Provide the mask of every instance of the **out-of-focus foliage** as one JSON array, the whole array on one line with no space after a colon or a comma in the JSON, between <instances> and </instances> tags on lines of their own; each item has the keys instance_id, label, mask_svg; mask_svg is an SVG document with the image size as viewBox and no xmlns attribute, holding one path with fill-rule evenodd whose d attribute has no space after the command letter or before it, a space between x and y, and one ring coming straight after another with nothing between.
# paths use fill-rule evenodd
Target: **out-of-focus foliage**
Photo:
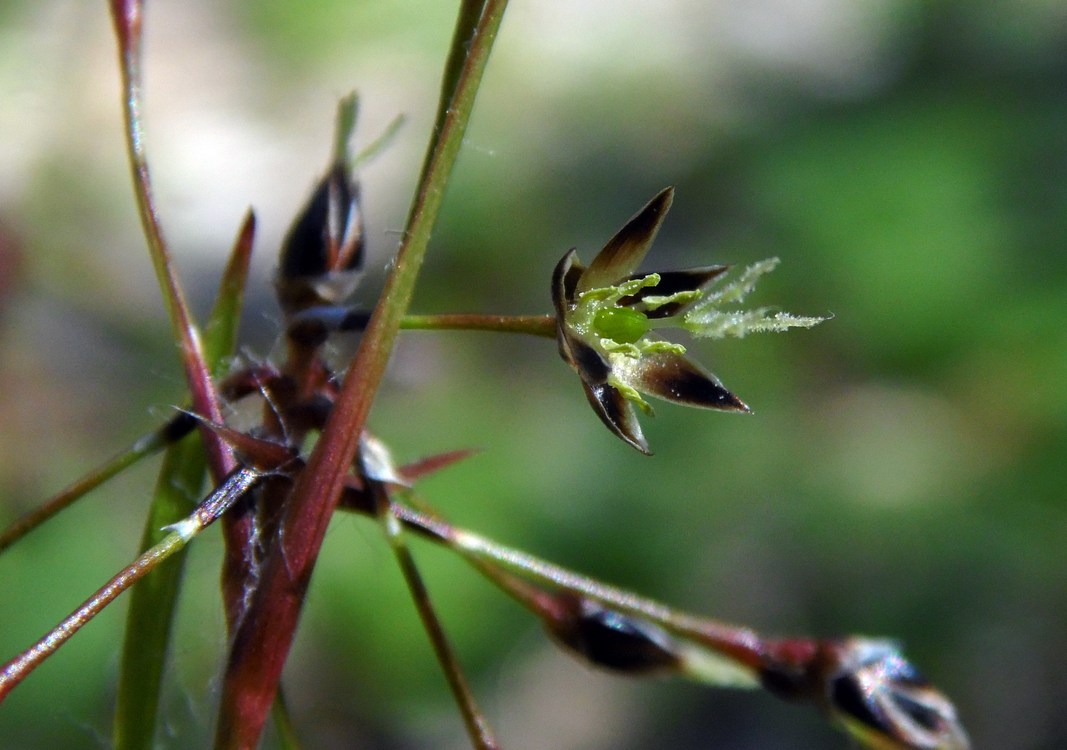
<instances>
[{"instance_id":1,"label":"out-of-focus foliage","mask_svg":"<svg viewBox=\"0 0 1067 750\"><path fill-rule=\"evenodd\" d=\"M415 302L415 311L549 312L550 269L571 245L589 257L649 194L674 183L676 204L657 241L657 263L669 268L779 256L784 263L752 299L835 319L808 332L693 345L692 350L754 408L754 417L700 413L664 406L644 426L657 455L643 458L603 431L550 342L479 334L405 334L372 424L400 459L471 445L486 451L423 485L425 499L458 522L530 551L688 608L778 633L892 635L956 703L976 747L1054 749L1067 746L1067 578L1062 457L1067 454L1067 95L1067 13L1059 3L762 0L750 3L557 2L514 4L504 26ZM122 150L114 50L102 6L8 1L0 34L0 521L5 522L159 422L182 397L180 376L138 231ZM148 144L166 230L196 298L208 300L244 208L253 203L262 221L247 338L254 356L267 356L277 326L267 278L281 235L328 156L335 98L357 86L364 104L360 135L367 143L401 110L411 116L398 141L362 172L372 266L383 267L396 242L426 136L454 9L431 3L199 2L150 6L147 21ZM591 673L551 651L530 619L445 553L418 545L430 588L507 748L844 748L846 741L810 716L755 695L710 692L676 683L633 683ZM460 725L377 526L339 517L330 532L288 675L292 711L310 747L463 747ZM31 641L134 554L151 482L151 467L102 491L0 557L2 647L11 655ZM123 619L118 608L98 620L13 694L0 714L0 745L18 747L105 745ZM220 543L213 537L193 546L166 711L172 747L194 747L207 736L223 627L217 587Z\"/></svg>"}]
</instances>

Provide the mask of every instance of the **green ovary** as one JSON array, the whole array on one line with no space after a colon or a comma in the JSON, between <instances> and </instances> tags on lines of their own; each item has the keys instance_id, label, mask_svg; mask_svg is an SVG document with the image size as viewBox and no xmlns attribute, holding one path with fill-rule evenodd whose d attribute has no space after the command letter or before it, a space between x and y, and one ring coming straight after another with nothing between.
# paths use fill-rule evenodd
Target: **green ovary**
<instances>
[{"instance_id":1,"label":"green ovary","mask_svg":"<svg viewBox=\"0 0 1067 750\"><path fill-rule=\"evenodd\" d=\"M593 330L599 337L609 339L621 343L635 343L648 332L649 326L647 317L640 312L628 308L613 307L597 310L593 320Z\"/></svg>"}]
</instances>

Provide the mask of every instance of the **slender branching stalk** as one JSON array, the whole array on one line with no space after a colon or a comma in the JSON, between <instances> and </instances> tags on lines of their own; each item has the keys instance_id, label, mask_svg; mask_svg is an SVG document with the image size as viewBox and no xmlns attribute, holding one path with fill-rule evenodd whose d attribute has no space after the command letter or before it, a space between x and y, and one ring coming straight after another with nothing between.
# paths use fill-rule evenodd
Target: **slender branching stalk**
<instances>
[{"instance_id":1,"label":"slender branching stalk","mask_svg":"<svg viewBox=\"0 0 1067 750\"><path fill-rule=\"evenodd\" d=\"M195 411L214 421L222 421L221 408L202 349L201 337L191 315L167 245L164 239L154 199L145 148L145 138L141 116L143 111L142 58L143 0L111 0L110 7L118 41L127 150L130 161L138 208L154 267L161 287L175 337L180 345L182 359ZM234 461L227 447L208 430L204 434L216 480L233 469Z\"/></svg>"},{"instance_id":2,"label":"slender branching stalk","mask_svg":"<svg viewBox=\"0 0 1067 750\"><path fill-rule=\"evenodd\" d=\"M446 314L444 315L407 315L401 320L400 327L407 330L475 330L505 333L520 333L541 337L552 338L556 337L556 322L554 316L540 316L536 315L520 316L466 314Z\"/></svg>"},{"instance_id":3,"label":"slender branching stalk","mask_svg":"<svg viewBox=\"0 0 1067 750\"><path fill-rule=\"evenodd\" d=\"M14 521L0 533L0 553L78 500L143 459L156 454L187 433L195 423L191 417L181 414L158 429L138 439L131 446L69 485L36 508Z\"/></svg>"},{"instance_id":4,"label":"slender branching stalk","mask_svg":"<svg viewBox=\"0 0 1067 750\"><path fill-rule=\"evenodd\" d=\"M641 453L651 453L637 415L653 411L645 396L705 409L745 413L749 407L686 353L685 345L656 335L670 326L705 339L811 327L825 319L759 309L736 309L778 259L755 263L730 282L722 264L647 273L637 272L675 198L673 187L663 188L610 239L586 267L573 249L560 259L548 280L554 309L551 315L411 314L408 309L506 6L506 0L462 0L442 80L435 122L401 241L374 309L346 307L362 270L364 247L362 208L354 169L390 141L402 117L358 156L350 151L359 108L355 93L340 100L329 168L284 242L275 285L284 318L285 359L223 373L234 349L255 230L252 212L244 219L203 334L190 314L153 197L141 112L143 0L109 0L119 49L126 141L139 213L187 381L190 408L0 533L0 552L66 507L137 461L167 448L145 524L140 555L46 634L0 669L0 700L122 593L139 582L130 601L113 726L113 745L121 750L148 750L157 741L159 700L187 543L221 518L226 546L221 585L229 639L213 741L218 750L255 749L272 712L282 747L299 748L297 726L287 709L279 683L328 525L338 507L376 519L399 567L474 748L495 750L499 747L435 609L407 539L418 536L449 549L536 617L558 645L596 667L630 675L674 675L716 686L761 688L783 699L813 705L867 746L884 750L968 750L969 744L952 704L914 669L892 641L866 638L780 638L685 612L570 570L448 522L414 496L413 483L470 455L456 449L397 469L366 423L400 330L491 331L554 339L563 361L574 370L594 412L612 434ZM331 333L362 329L361 345L342 378L333 373L322 350ZM261 397L262 421L248 432L224 424L221 403ZM197 502L209 472L215 488Z\"/></svg>"},{"instance_id":5,"label":"slender branching stalk","mask_svg":"<svg viewBox=\"0 0 1067 750\"><path fill-rule=\"evenodd\" d=\"M209 526L246 494L261 479L262 474L253 468L239 468L196 508L191 515L173 525L164 538L111 579L65 619L31 647L5 665L0 674L0 701L30 673L116 598L165 560L184 548L188 542Z\"/></svg>"},{"instance_id":6,"label":"slender branching stalk","mask_svg":"<svg viewBox=\"0 0 1067 750\"><path fill-rule=\"evenodd\" d=\"M376 512L381 522L383 531L393 550L406 583L411 593L418 612L463 718L466 729L473 746L481 750L496 750L499 746L493 736L492 731L479 709L458 661L432 605L428 592L409 549L404 541L401 524L392 507L387 494L380 488L376 488L375 495Z\"/></svg>"}]
</instances>

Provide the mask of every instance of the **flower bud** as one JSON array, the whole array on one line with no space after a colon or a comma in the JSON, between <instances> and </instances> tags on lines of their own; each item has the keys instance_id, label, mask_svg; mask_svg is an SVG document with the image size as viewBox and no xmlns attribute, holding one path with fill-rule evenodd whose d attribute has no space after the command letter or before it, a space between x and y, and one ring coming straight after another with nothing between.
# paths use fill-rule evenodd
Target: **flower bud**
<instances>
[{"instance_id":1,"label":"flower bud","mask_svg":"<svg viewBox=\"0 0 1067 750\"><path fill-rule=\"evenodd\" d=\"M276 287L283 310L290 314L314 305L330 305L340 303L353 292L358 281L364 253L364 237L358 185L343 160L338 160L320 182L305 207L293 223L282 245L276 282Z\"/></svg>"},{"instance_id":2,"label":"flower bud","mask_svg":"<svg viewBox=\"0 0 1067 750\"><path fill-rule=\"evenodd\" d=\"M891 749L940 750L967 750L970 745L951 702L925 679L912 664L905 660L891 641L857 639L847 641L848 650L838 673L831 676L827 689L831 713L852 733L871 747Z\"/></svg>"},{"instance_id":3,"label":"flower bud","mask_svg":"<svg viewBox=\"0 0 1067 750\"><path fill-rule=\"evenodd\" d=\"M675 642L664 630L650 623L605 607L591 601L583 599L568 602L566 614L546 623L552 634L561 644L593 665L614 671L638 675L678 669L679 663Z\"/></svg>"},{"instance_id":4,"label":"flower bud","mask_svg":"<svg viewBox=\"0 0 1067 750\"><path fill-rule=\"evenodd\" d=\"M902 656L897 645L889 640L851 637L846 639L820 641L790 640L767 643L760 675L763 685L780 697L789 700L816 703L865 746L879 750L969 750L970 744L952 703L923 677L915 667Z\"/></svg>"}]
</instances>

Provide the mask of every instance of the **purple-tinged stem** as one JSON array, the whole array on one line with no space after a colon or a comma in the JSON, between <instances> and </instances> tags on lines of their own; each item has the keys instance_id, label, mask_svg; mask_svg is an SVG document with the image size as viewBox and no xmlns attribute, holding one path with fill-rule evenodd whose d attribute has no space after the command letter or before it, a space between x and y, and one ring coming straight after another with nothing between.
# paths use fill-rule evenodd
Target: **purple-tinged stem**
<instances>
[{"instance_id":1,"label":"purple-tinged stem","mask_svg":"<svg viewBox=\"0 0 1067 750\"><path fill-rule=\"evenodd\" d=\"M402 525L392 511L392 507L384 488L378 486L373 490L379 519L395 555L418 612L463 718L468 735L476 750L498 750L499 746L477 704L455 654L433 607L428 591L402 535Z\"/></svg>"},{"instance_id":2,"label":"purple-tinged stem","mask_svg":"<svg viewBox=\"0 0 1067 750\"><path fill-rule=\"evenodd\" d=\"M194 323L159 223L145 151L141 114L143 107L141 57L143 0L111 0L110 5L119 46L127 150L130 161L139 213L153 263L169 313L175 337L180 345L183 365L196 412L215 422L223 421L221 409L202 350L199 333ZM227 446L208 429L201 429L216 482L234 469L235 461Z\"/></svg>"},{"instance_id":3,"label":"purple-tinged stem","mask_svg":"<svg viewBox=\"0 0 1067 750\"><path fill-rule=\"evenodd\" d=\"M402 318L407 309L443 198L444 188L462 144L476 94L506 4L504 0L462 3L453 44L453 57L462 49L463 63L457 74L447 71L439 105L440 127L434 134L400 249L355 359L351 365L329 419L303 471L297 477L282 524L281 541L265 563L252 603L235 632L222 690L215 746L221 750L252 748L258 743L292 642L303 600L330 517L335 509L356 454L366 418L385 369Z\"/></svg>"},{"instance_id":4,"label":"purple-tinged stem","mask_svg":"<svg viewBox=\"0 0 1067 750\"><path fill-rule=\"evenodd\" d=\"M556 337L556 320L555 316L541 315L515 316L471 314L444 314L440 315L405 315L399 327L406 330L474 330L525 334L549 338Z\"/></svg>"},{"instance_id":5,"label":"purple-tinged stem","mask_svg":"<svg viewBox=\"0 0 1067 750\"><path fill-rule=\"evenodd\" d=\"M37 508L25 514L0 532L0 553L4 550L85 495L143 458L147 457L172 444L189 432L195 423L186 415L181 415L155 431L140 438L128 449L69 485Z\"/></svg>"},{"instance_id":6,"label":"purple-tinged stem","mask_svg":"<svg viewBox=\"0 0 1067 750\"><path fill-rule=\"evenodd\" d=\"M33 646L5 665L0 672L0 701L30 673L116 598L166 559L181 549L195 536L212 523L247 492L264 474L253 469L241 468L229 476L225 482L199 504L193 514L172 527L172 532L160 542L145 552L105 584L69 616L46 634Z\"/></svg>"}]
</instances>

